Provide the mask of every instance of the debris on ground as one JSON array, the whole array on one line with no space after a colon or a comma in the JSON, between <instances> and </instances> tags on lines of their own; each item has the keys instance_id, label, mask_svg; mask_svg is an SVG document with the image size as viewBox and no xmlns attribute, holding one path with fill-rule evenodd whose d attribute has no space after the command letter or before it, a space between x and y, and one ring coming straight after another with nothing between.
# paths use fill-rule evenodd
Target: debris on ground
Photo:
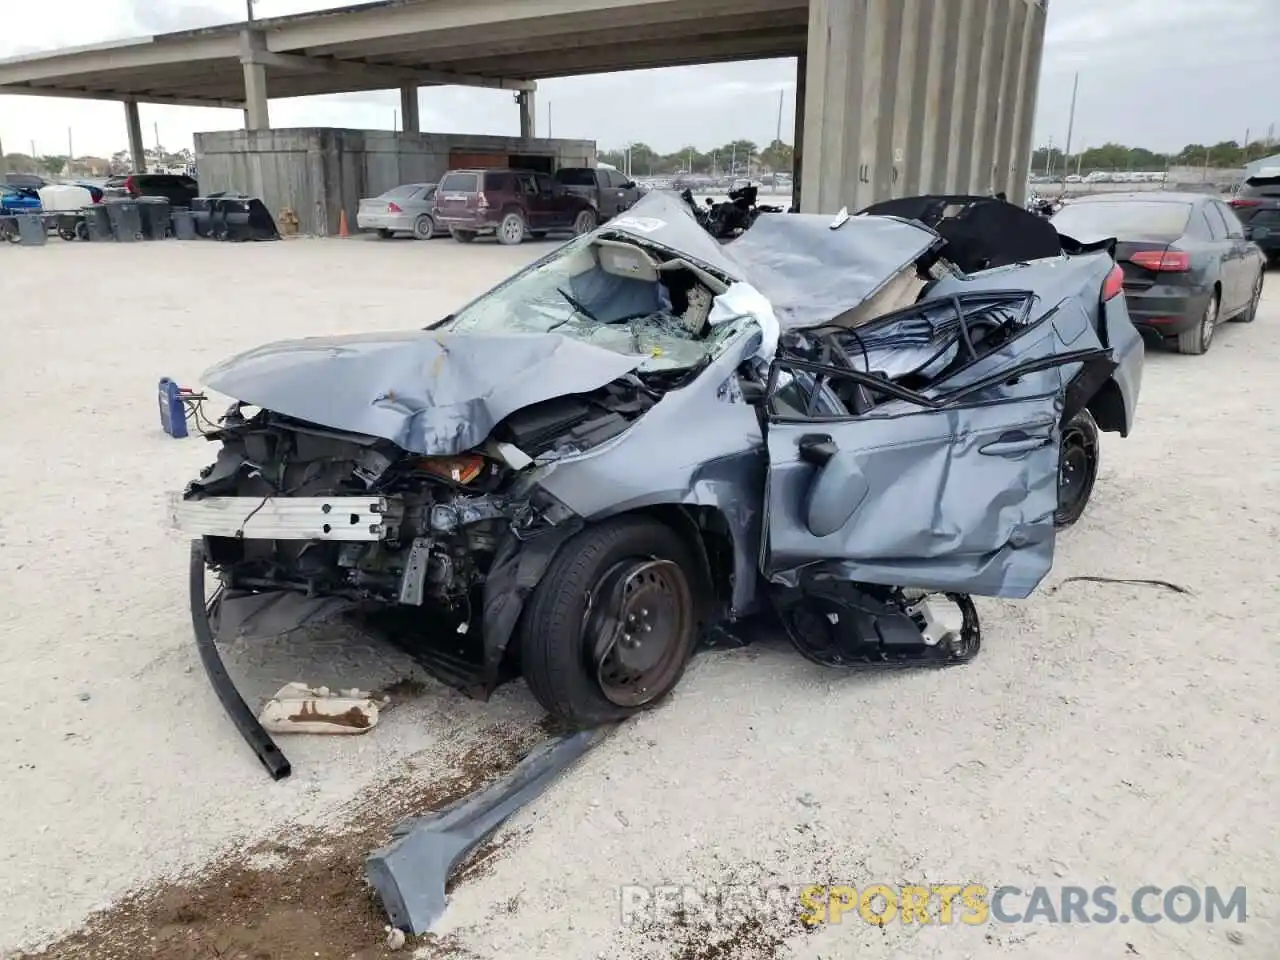
<instances>
[{"instance_id":1,"label":"debris on ground","mask_svg":"<svg viewBox=\"0 0 1280 960\"><path fill-rule=\"evenodd\" d=\"M1111 584L1141 585L1162 587L1176 593L1189 595L1193 592L1188 588L1165 580L1157 579L1133 578L1117 578L1083 575L1067 577L1045 592L1049 594L1055 593L1060 587L1073 582L1085 582Z\"/></svg>"},{"instance_id":2,"label":"debris on ground","mask_svg":"<svg viewBox=\"0 0 1280 960\"><path fill-rule=\"evenodd\" d=\"M366 864L366 878L377 891L392 925L415 934L426 933L445 911L449 875L466 857L479 847L516 811L539 796L562 771L611 732L611 726L569 734L538 746L499 781L429 815L414 818L394 828L392 843L370 854Z\"/></svg>"},{"instance_id":3,"label":"debris on ground","mask_svg":"<svg viewBox=\"0 0 1280 960\"><path fill-rule=\"evenodd\" d=\"M324 686L313 688L302 682L289 682L264 704L258 720L267 731L275 733L305 733L329 735L350 735L366 733L378 723L380 707L391 703L388 696L376 701L371 693L354 688L345 690L333 691Z\"/></svg>"},{"instance_id":4,"label":"debris on ground","mask_svg":"<svg viewBox=\"0 0 1280 960\"><path fill-rule=\"evenodd\" d=\"M541 737L541 730L499 727L483 731L473 746L444 761L447 774L425 782L404 775L370 788L354 805L342 811L337 822L360 824L354 831L336 835L319 828L294 828L256 846L227 854L202 872L147 888L91 917L85 927L39 949L7 956L7 960L133 960L209 960L214 957L319 958L323 960L391 960L395 955L386 931L387 921L372 890L362 881L366 852L386 839L392 827L409 815L447 807L510 771ZM470 957L450 937L407 937L404 945L414 947L414 955L433 959Z\"/></svg>"}]
</instances>

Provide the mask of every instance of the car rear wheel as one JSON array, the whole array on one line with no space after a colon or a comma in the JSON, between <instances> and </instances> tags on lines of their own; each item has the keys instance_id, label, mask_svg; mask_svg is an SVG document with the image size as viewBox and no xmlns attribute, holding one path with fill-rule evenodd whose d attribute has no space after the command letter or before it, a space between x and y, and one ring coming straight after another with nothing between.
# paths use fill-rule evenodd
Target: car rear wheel
<instances>
[{"instance_id":1,"label":"car rear wheel","mask_svg":"<svg viewBox=\"0 0 1280 960\"><path fill-rule=\"evenodd\" d=\"M1201 355L1207 352L1211 345L1218 318L1219 306L1219 296L1216 292L1210 297L1204 313L1195 327L1178 335L1177 347L1179 353L1191 355Z\"/></svg>"},{"instance_id":2,"label":"car rear wheel","mask_svg":"<svg viewBox=\"0 0 1280 960\"><path fill-rule=\"evenodd\" d=\"M415 239L422 240L431 239L435 231L435 227L434 222L430 215L424 214L416 218L413 228L413 235Z\"/></svg>"},{"instance_id":3,"label":"car rear wheel","mask_svg":"<svg viewBox=\"0 0 1280 960\"><path fill-rule=\"evenodd\" d=\"M588 727L621 719L657 703L676 686L696 645L698 626L695 561L684 541L669 527L648 518L626 517L583 529L563 546L533 593L522 619L519 654L522 671L534 696L550 714L574 726Z\"/></svg>"},{"instance_id":4,"label":"car rear wheel","mask_svg":"<svg viewBox=\"0 0 1280 960\"><path fill-rule=\"evenodd\" d=\"M499 225L497 235L499 242L505 245L518 245L524 241L527 230L524 218L519 212L512 211L506 214Z\"/></svg>"},{"instance_id":5,"label":"car rear wheel","mask_svg":"<svg viewBox=\"0 0 1280 960\"><path fill-rule=\"evenodd\" d=\"M393 231L385 228L378 228L377 233L378 237L382 239L389 239L393 237Z\"/></svg>"},{"instance_id":6,"label":"car rear wheel","mask_svg":"<svg viewBox=\"0 0 1280 960\"><path fill-rule=\"evenodd\" d=\"M1060 529L1071 526L1079 520L1088 505L1096 480L1100 464L1099 447L1099 432L1095 421L1089 410L1080 410L1063 429L1060 451L1058 485L1058 507L1054 515L1054 526Z\"/></svg>"},{"instance_id":7,"label":"car rear wheel","mask_svg":"<svg viewBox=\"0 0 1280 960\"><path fill-rule=\"evenodd\" d=\"M475 232L466 230L451 230L451 235L454 240L461 243L470 243L474 241L477 235Z\"/></svg>"},{"instance_id":8,"label":"car rear wheel","mask_svg":"<svg viewBox=\"0 0 1280 960\"><path fill-rule=\"evenodd\" d=\"M1234 319L1238 322L1247 323L1253 322L1256 317L1263 287L1263 271L1261 268L1256 277L1248 307L1239 315Z\"/></svg>"},{"instance_id":9,"label":"car rear wheel","mask_svg":"<svg viewBox=\"0 0 1280 960\"><path fill-rule=\"evenodd\" d=\"M596 228L598 219L594 211L590 210L583 210L576 217L574 221L573 228L575 235L581 235L587 233Z\"/></svg>"}]
</instances>

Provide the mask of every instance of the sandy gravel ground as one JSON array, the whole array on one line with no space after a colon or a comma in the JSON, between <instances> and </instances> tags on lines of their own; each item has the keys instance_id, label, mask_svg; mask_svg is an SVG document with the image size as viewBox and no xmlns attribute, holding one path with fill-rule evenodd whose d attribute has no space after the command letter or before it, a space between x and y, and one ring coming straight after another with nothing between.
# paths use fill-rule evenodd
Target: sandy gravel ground
<instances>
[{"instance_id":1,"label":"sandy gravel ground","mask_svg":"<svg viewBox=\"0 0 1280 960\"><path fill-rule=\"evenodd\" d=\"M1203 359L1150 350L1137 430L1130 438L1104 437L1104 467L1089 514L1059 542L1058 563L1039 593L1024 603L980 601L986 644L977 662L949 671L850 677L809 665L776 638L698 657L671 702L621 729L503 831L484 864L456 886L438 939L417 947L419 955L540 958L885 957L1272 957L1280 937L1277 725L1277 499L1280 495L1280 277L1275 275L1257 324L1225 326ZM520 684L479 705L432 684L395 706L369 737L288 739L295 777L272 784L227 722L198 666L185 605L186 546L164 531L162 497L209 460L212 449L198 438L177 442L160 434L154 389L163 374L191 384L211 362L268 339L420 324L451 309L547 246L303 240L261 245L50 246L42 250L0 249L0 503L0 667L10 719L0 737L0 954L77 928L94 909L185 869L216 870L240 844L303 837L322 853L345 820L386 818L447 780L455 792L511 760L492 754L459 780L486 744L532 742L541 713ZM1115 885L1122 900L1141 885L1248 887L1247 923L869 926L855 917L807 933L786 918L701 929L696 923L620 925L621 884L916 884ZM382 687L416 674L407 660L364 640L342 652L331 636L285 646L231 651L233 670L254 698L290 679L336 679ZM315 927L243 957L366 957L348 914L322 915ZM1165 579L1188 589L1073 581L1074 576ZM164 934L207 921L203 913L176 911ZM135 956L231 957L158 948ZM362 915L372 952L379 929L367 902ZM244 944L272 924L253 920Z\"/></svg>"}]
</instances>

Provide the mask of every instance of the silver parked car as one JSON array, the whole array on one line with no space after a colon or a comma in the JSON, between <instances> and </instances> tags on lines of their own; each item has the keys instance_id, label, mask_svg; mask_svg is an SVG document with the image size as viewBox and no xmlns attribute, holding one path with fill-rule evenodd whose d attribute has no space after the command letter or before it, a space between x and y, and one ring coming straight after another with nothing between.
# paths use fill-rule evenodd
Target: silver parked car
<instances>
[{"instance_id":1,"label":"silver parked car","mask_svg":"<svg viewBox=\"0 0 1280 960\"><path fill-rule=\"evenodd\" d=\"M417 183L397 186L374 198L361 198L357 214L357 228L364 231L376 230L380 237L389 238L398 233L411 233L415 239L427 239L445 232L438 229L432 214L432 209L437 185L433 183Z\"/></svg>"}]
</instances>

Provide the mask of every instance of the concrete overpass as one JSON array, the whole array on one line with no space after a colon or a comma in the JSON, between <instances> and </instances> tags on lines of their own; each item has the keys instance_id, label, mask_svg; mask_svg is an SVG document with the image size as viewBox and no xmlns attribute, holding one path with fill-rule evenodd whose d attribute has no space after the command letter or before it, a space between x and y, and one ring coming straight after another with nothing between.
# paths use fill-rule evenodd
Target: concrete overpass
<instances>
[{"instance_id":1,"label":"concrete overpass","mask_svg":"<svg viewBox=\"0 0 1280 960\"><path fill-rule=\"evenodd\" d=\"M387 0L363 6L220 26L0 60L0 93L122 101L135 166L143 165L139 102L239 108L250 131L270 128L269 99L399 87L406 133L418 132L418 88L455 84L511 90L519 106L522 137L535 136L535 81L543 78L762 58L797 57L797 181L802 209L826 211L922 191L1005 192L1014 200L1025 190L1047 0Z\"/></svg>"}]
</instances>

